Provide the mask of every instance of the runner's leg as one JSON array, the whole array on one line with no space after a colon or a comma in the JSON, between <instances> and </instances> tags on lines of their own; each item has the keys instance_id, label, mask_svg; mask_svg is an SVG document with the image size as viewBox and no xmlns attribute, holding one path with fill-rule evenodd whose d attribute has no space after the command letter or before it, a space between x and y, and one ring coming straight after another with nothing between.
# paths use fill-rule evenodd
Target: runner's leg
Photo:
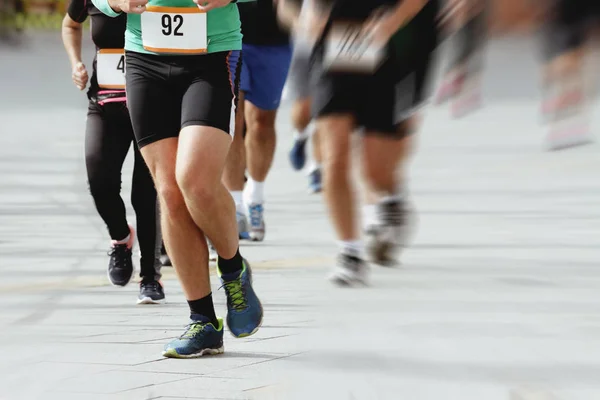
<instances>
[{"instance_id":1,"label":"runner's leg","mask_svg":"<svg viewBox=\"0 0 600 400\"><path fill-rule=\"evenodd\" d=\"M290 45L278 46L262 46L245 44L241 88L245 93L246 147L247 162L249 177L244 193L244 199L249 211L250 223L250 239L257 241L263 241L265 234L265 224L263 215L264 193L264 184L273 160L276 142L275 127L275 121L289 67L291 56L291 49Z\"/></svg>"},{"instance_id":2,"label":"runner's leg","mask_svg":"<svg viewBox=\"0 0 600 400\"><path fill-rule=\"evenodd\" d=\"M159 209L157 201L157 195L153 180L140 152L138 146L134 142L134 166L132 182L131 202L136 214L137 222L137 235L141 254L140 265L140 294L138 298L138 304L155 304L164 302L164 292L160 281L161 275L160 248L162 241L159 218ZM130 135L133 139L133 131Z\"/></svg>"},{"instance_id":3,"label":"runner's leg","mask_svg":"<svg viewBox=\"0 0 600 400\"><path fill-rule=\"evenodd\" d=\"M98 212L107 226L112 242L111 256L108 269L108 275L112 285L125 286L131 279L133 274L132 251L134 240L133 229L128 225L127 220L125 206L120 194L121 184L121 170L132 141L128 126L120 116L122 104L116 103L107 104L103 106L90 102L88 112L85 141L85 157L89 188Z\"/></svg>"}]
</instances>

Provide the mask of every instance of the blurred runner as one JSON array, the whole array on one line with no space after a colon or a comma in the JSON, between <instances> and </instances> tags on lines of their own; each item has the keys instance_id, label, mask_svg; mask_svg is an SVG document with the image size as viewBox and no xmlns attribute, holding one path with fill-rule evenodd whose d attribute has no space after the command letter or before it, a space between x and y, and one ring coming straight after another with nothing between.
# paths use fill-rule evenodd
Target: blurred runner
<instances>
[{"instance_id":1,"label":"blurred runner","mask_svg":"<svg viewBox=\"0 0 600 400\"><path fill-rule=\"evenodd\" d=\"M437 95L436 101L439 105L451 99L451 112L454 117L461 117L477 108L481 105L481 76L483 68L483 49L487 36L486 5L487 0L449 0L446 9L442 11L443 22L451 32L452 38L450 42L451 48L450 62L444 75L441 87Z\"/></svg>"},{"instance_id":2,"label":"blurred runner","mask_svg":"<svg viewBox=\"0 0 600 400\"><path fill-rule=\"evenodd\" d=\"M548 14L547 23L545 28L546 50L546 61L543 72L544 96L542 106L542 113L545 121L549 122L549 133L547 139L548 148L554 150L590 142L592 138L589 126L590 114L585 108L587 106L586 83L584 68L585 57L588 52L586 47L590 39L592 27L597 26L600 18L600 1L580 0L552 0Z\"/></svg>"},{"instance_id":3,"label":"blurred runner","mask_svg":"<svg viewBox=\"0 0 600 400\"><path fill-rule=\"evenodd\" d=\"M404 167L409 155L410 138L418 126L417 112L426 99L433 54L437 44L437 18L439 7L437 0L374 0L367 2L356 0L306 0L308 9L302 16L299 28L318 35L315 57L315 79L313 105L324 150L324 194L340 245L338 261L331 278L336 284L347 285L367 282L368 273L356 210L356 201L350 179L351 166L358 160L351 157L351 135L357 128L364 129L362 161L367 190L377 200L376 213L377 219L367 233L372 244L370 255L377 262L386 263L397 256L397 252L404 243L407 224L407 204Z\"/></svg>"},{"instance_id":4,"label":"blurred runner","mask_svg":"<svg viewBox=\"0 0 600 400\"><path fill-rule=\"evenodd\" d=\"M108 271L109 280L113 285L126 286L133 276L132 251L136 234L134 228L127 223L126 210L120 194L122 166L134 140L134 136L126 101L124 67L124 38L126 19L124 15L114 19L107 17L86 0L71 0L63 21L62 32L63 42L72 66L72 79L78 89L84 90L89 80L90 86L87 93L89 100L85 141L85 155L89 187L98 212L105 223L112 238ZM131 200L137 219L137 236L141 252L140 267L140 291L137 304L163 303L165 296L160 280L161 276L157 250L161 243L160 232L157 222L157 194L149 171L135 142ZM92 38L96 46L97 53L92 65L91 79L81 57L82 25L89 15L92 20Z\"/></svg>"},{"instance_id":5,"label":"blurred runner","mask_svg":"<svg viewBox=\"0 0 600 400\"><path fill-rule=\"evenodd\" d=\"M245 119L246 135L245 139L248 180L245 186L243 196L248 211L249 221L249 238L254 241L263 241L265 236L264 204L265 200L264 188L266 179L272 164L276 145L275 122L289 68L292 51L289 34L279 26L273 0L259 0L238 5L242 22L243 42L243 58L240 88L244 97L243 107Z\"/></svg>"},{"instance_id":6,"label":"blurred runner","mask_svg":"<svg viewBox=\"0 0 600 400\"><path fill-rule=\"evenodd\" d=\"M123 12L128 13L125 45L127 97L134 132L142 154L153 176L161 206L161 217L165 246L180 280L190 311L190 321L183 335L167 344L163 352L164 357L187 358L223 353L224 321L216 316L211 290L208 257L207 238L218 252L217 269L227 296L227 324L234 337L244 337L254 334L262 324L263 308L253 289L250 265L240 254L234 201L222 182L222 174L231 142L231 119L238 90L231 66L238 62L242 43L238 8L228 0L205 0L199 5L190 0L184 0L174 3L170 0L153 0L150 5L147 0L93 0L95 5L106 15L117 17Z\"/></svg>"},{"instance_id":7,"label":"blurred runner","mask_svg":"<svg viewBox=\"0 0 600 400\"><path fill-rule=\"evenodd\" d=\"M294 50L288 77L288 85L291 90L293 98L292 113L292 122L295 129L293 145L289 155L291 164L295 170L301 170L305 167L307 159L306 144L312 137L312 151L313 159L312 163L307 169L310 193L317 193L321 191L322 187L321 168L322 158L319 138L312 122L310 89L311 69L311 56L314 45L304 31L296 31L294 39ZM302 0L280 0L279 3L282 10L287 7L287 11L278 13L282 21L290 30L301 12Z\"/></svg>"}]
</instances>

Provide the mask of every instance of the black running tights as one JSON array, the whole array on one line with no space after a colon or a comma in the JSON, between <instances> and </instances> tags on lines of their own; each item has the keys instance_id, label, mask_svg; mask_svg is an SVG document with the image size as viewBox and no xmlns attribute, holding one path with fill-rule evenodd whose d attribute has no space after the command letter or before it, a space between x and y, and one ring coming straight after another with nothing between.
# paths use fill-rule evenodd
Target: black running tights
<instances>
[{"instance_id":1,"label":"black running tights","mask_svg":"<svg viewBox=\"0 0 600 400\"><path fill-rule=\"evenodd\" d=\"M158 257L158 250L161 243L160 228L157 222L157 194L149 171L134 140L134 135L126 105L122 102L108 103L102 106L90 101L88 111L85 144L85 156L89 188L99 214L107 226L110 235L113 240L123 240L129 233L125 205L121 196L121 170L132 142L135 154L132 182L131 202L136 214L137 222L137 236L141 254L140 267L140 277L144 280L160 279L160 265Z\"/></svg>"}]
</instances>

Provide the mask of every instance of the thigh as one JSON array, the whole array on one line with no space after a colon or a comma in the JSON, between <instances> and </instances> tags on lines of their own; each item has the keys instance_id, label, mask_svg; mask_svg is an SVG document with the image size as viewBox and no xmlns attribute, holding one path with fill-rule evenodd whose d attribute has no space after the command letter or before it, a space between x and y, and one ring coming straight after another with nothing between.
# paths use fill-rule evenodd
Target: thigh
<instances>
[{"instance_id":1,"label":"thigh","mask_svg":"<svg viewBox=\"0 0 600 400\"><path fill-rule=\"evenodd\" d=\"M126 85L127 99L131 121L138 146L141 148L149 144L166 138L177 137L180 129L181 107L181 96L176 85L169 78L169 66L162 61L160 56L156 56L131 52L126 52Z\"/></svg>"},{"instance_id":2,"label":"thigh","mask_svg":"<svg viewBox=\"0 0 600 400\"><path fill-rule=\"evenodd\" d=\"M190 76L189 83L183 95L180 125L182 129L191 126L204 126L216 128L224 133L231 133L232 115L234 111L234 96L235 88L228 64L229 57L232 52L218 52L200 56L194 66L190 66L188 72Z\"/></svg>"},{"instance_id":3,"label":"thigh","mask_svg":"<svg viewBox=\"0 0 600 400\"><path fill-rule=\"evenodd\" d=\"M281 101L282 92L287 78L291 60L292 52L290 45L280 46L256 46L244 45L244 58L248 73L243 78L249 77L249 82L243 83L243 87L249 86L250 90L246 91L246 100L263 110L274 110L278 108Z\"/></svg>"},{"instance_id":4,"label":"thigh","mask_svg":"<svg viewBox=\"0 0 600 400\"><path fill-rule=\"evenodd\" d=\"M90 101L86 125L85 148L88 176L90 180L100 175L104 177L108 175L120 176L121 169L131 144L132 139L129 121L123 119L121 115L124 105L117 103L108 103L104 107Z\"/></svg>"}]
</instances>

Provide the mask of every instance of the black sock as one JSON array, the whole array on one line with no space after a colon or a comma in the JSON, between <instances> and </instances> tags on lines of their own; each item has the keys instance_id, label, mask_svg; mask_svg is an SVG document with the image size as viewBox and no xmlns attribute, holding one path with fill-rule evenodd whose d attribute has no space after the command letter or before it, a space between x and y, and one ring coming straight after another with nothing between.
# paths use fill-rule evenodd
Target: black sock
<instances>
[{"instance_id":1,"label":"black sock","mask_svg":"<svg viewBox=\"0 0 600 400\"><path fill-rule=\"evenodd\" d=\"M232 259L225 259L218 255L218 260L217 265L222 274L227 275L242 271L243 265L243 259L238 249Z\"/></svg>"},{"instance_id":2,"label":"black sock","mask_svg":"<svg viewBox=\"0 0 600 400\"><path fill-rule=\"evenodd\" d=\"M190 310L191 314L198 314L207 318L216 327L218 327L218 323L215 311L211 292L208 295L200 299L194 300L187 300Z\"/></svg>"}]
</instances>

